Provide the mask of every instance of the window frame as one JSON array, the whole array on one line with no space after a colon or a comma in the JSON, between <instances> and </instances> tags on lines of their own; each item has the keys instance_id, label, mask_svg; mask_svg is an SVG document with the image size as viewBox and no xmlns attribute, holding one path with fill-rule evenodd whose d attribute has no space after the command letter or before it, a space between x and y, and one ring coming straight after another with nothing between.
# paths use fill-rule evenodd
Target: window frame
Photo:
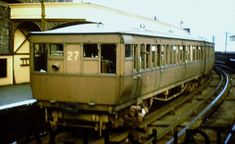
<instances>
[{"instance_id":1,"label":"window frame","mask_svg":"<svg viewBox=\"0 0 235 144\"><path fill-rule=\"evenodd\" d=\"M100 43L81 43L82 49L82 58L85 59L98 59L100 56L99 51L100 53ZM94 56L92 52L91 50L90 52L91 56L84 56L84 52L86 51L84 46L86 45L96 45L97 50L98 51L94 53ZM87 48L89 48L88 46Z\"/></svg>"}]
</instances>

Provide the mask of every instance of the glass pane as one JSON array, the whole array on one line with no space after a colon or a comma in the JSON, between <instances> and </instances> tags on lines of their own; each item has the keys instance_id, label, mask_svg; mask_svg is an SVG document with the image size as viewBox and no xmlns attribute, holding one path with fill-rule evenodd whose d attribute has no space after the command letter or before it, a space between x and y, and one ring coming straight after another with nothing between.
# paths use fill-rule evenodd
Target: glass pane
<instances>
[{"instance_id":1,"label":"glass pane","mask_svg":"<svg viewBox=\"0 0 235 144\"><path fill-rule=\"evenodd\" d=\"M133 57L133 45L129 44L126 44L125 47L125 55L126 59L128 57Z\"/></svg>"},{"instance_id":2,"label":"glass pane","mask_svg":"<svg viewBox=\"0 0 235 144\"><path fill-rule=\"evenodd\" d=\"M41 43L39 44L34 44L34 71L46 72L47 70L47 50L48 52L46 45L46 44Z\"/></svg>"},{"instance_id":3,"label":"glass pane","mask_svg":"<svg viewBox=\"0 0 235 144\"><path fill-rule=\"evenodd\" d=\"M97 44L84 44L83 47L83 57L87 57L94 58L98 57L98 48Z\"/></svg>"},{"instance_id":4,"label":"glass pane","mask_svg":"<svg viewBox=\"0 0 235 144\"><path fill-rule=\"evenodd\" d=\"M50 46L50 55L53 56L63 56L64 55L64 51L63 44L52 44L48 45Z\"/></svg>"},{"instance_id":5,"label":"glass pane","mask_svg":"<svg viewBox=\"0 0 235 144\"><path fill-rule=\"evenodd\" d=\"M101 73L109 73L113 74L116 73L116 45L114 44L101 44Z\"/></svg>"}]
</instances>

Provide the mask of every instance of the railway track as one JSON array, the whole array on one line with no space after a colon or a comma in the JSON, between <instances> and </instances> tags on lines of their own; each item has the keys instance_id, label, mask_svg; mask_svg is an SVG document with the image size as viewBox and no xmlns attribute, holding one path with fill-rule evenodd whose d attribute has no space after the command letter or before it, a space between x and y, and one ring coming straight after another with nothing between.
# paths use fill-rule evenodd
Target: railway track
<instances>
[{"instance_id":1,"label":"railway track","mask_svg":"<svg viewBox=\"0 0 235 144\"><path fill-rule=\"evenodd\" d=\"M208 138L205 133L197 128L201 126L211 115L219 106L223 101L230 91L230 79L228 75L223 71L217 67L217 72L213 72L213 76L212 80L206 83L193 92L184 96L180 97L164 106L156 110L145 117L144 122L139 125L139 129L141 129L141 131L135 129L131 130L125 131L119 134L108 133L105 137L91 143L93 144L110 143L125 143L128 141L133 141L133 139L142 143L155 143L155 141L162 143L181 143L189 138L189 132L192 132L201 134L203 139L202 141L208 142Z\"/></svg>"}]
</instances>

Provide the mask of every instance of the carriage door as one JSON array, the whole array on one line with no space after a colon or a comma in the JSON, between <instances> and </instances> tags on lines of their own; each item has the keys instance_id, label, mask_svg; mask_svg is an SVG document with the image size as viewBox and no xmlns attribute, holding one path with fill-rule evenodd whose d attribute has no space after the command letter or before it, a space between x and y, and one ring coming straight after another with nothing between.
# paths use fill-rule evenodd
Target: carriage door
<instances>
[{"instance_id":1,"label":"carriage door","mask_svg":"<svg viewBox=\"0 0 235 144\"><path fill-rule=\"evenodd\" d=\"M78 44L68 44L67 46L66 44L65 57L65 72L68 73L80 73L80 56L81 58L80 45Z\"/></svg>"}]
</instances>

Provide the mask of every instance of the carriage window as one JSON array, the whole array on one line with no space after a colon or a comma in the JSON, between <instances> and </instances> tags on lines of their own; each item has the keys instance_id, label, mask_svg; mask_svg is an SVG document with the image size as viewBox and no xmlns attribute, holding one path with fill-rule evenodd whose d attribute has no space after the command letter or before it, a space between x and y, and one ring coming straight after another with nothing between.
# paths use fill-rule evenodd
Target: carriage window
<instances>
[{"instance_id":1,"label":"carriage window","mask_svg":"<svg viewBox=\"0 0 235 144\"><path fill-rule=\"evenodd\" d=\"M174 45L173 48L173 63L176 64L177 64L177 58L178 50L178 46Z\"/></svg>"},{"instance_id":2,"label":"carriage window","mask_svg":"<svg viewBox=\"0 0 235 144\"><path fill-rule=\"evenodd\" d=\"M173 48L172 44L169 48L169 64L173 64L173 58L174 54L173 56L174 50L173 52Z\"/></svg>"},{"instance_id":3,"label":"carriage window","mask_svg":"<svg viewBox=\"0 0 235 144\"><path fill-rule=\"evenodd\" d=\"M141 69L145 69L146 58L145 57L146 52L145 51L145 45L143 44L141 44Z\"/></svg>"},{"instance_id":4,"label":"carriage window","mask_svg":"<svg viewBox=\"0 0 235 144\"><path fill-rule=\"evenodd\" d=\"M134 50L134 70L137 70L138 64L138 53L137 48L138 50L138 45L136 44L133 46Z\"/></svg>"},{"instance_id":5,"label":"carriage window","mask_svg":"<svg viewBox=\"0 0 235 144\"><path fill-rule=\"evenodd\" d=\"M133 45L129 44L126 44L125 47L125 57L127 58L130 57L128 58L133 57Z\"/></svg>"},{"instance_id":6,"label":"carriage window","mask_svg":"<svg viewBox=\"0 0 235 144\"><path fill-rule=\"evenodd\" d=\"M170 64L170 46L168 45L166 45L166 65Z\"/></svg>"},{"instance_id":7,"label":"carriage window","mask_svg":"<svg viewBox=\"0 0 235 144\"><path fill-rule=\"evenodd\" d=\"M93 58L98 57L98 48L97 44L84 44L83 47L83 57L88 57Z\"/></svg>"},{"instance_id":8,"label":"carriage window","mask_svg":"<svg viewBox=\"0 0 235 144\"><path fill-rule=\"evenodd\" d=\"M151 57L150 48L150 44L147 44L146 47L146 68L151 68Z\"/></svg>"},{"instance_id":9,"label":"carriage window","mask_svg":"<svg viewBox=\"0 0 235 144\"><path fill-rule=\"evenodd\" d=\"M161 61L160 62L161 58L161 45L157 45L157 66L160 67Z\"/></svg>"},{"instance_id":10,"label":"carriage window","mask_svg":"<svg viewBox=\"0 0 235 144\"><path fill-rule=\"evenodd\" d=\"M184 62L184 58L185 46L180 46L179 49L179 62L182 63Z\"/></svg>"},{"instance_id":11,"label":"carriage window","mask_svg":"<svg viewBox=\"0 0 235 144\"><path fill-rule=\"evenodd\" d=\"M156 57L157 59L156 55L156 51L157 49L156 45L152 45L151 47L152 57L152 61L153 67L156 67Z\"/></svg>"},{"instance_id":12,"label":"carriage window","mask_svg":"<svg viewBox=\"0 0 235 144\"><path fill-rule=\"evenodd\" d=\"M165 47L166 46L162 45L161 52L161 66L165 66L166 62L165 51Z\"/></svg>"},{"instance_id":13,"label":"carriage window","mask_svg":"<svg viewBox=\"0 0 235 144\"><path fill-rule=\"evenodd\" d=\"M64 55L64 51L63 44L51 44L49 45L50 49L50 55L53 56L63 56Z\"/></svg>"},{"instance_id":14,"label":"carriage window","mask_svg":"<svg viewBox=\"0 0 235 144\"><path fill-rule=\"evenodd\" d=\"M198 47L198 58L199 60L202 59L201 47L199 45Z\"/></svg>"},{"instance_id":15,"label":"carriage window","mask_svg":"<svg viewBox=\"0 0 235 144\"><path fill-rule=\"evenodd\" d=\"M185 58L186 62L189 62L190 60L190 48L191 47L187 46L185 48Z\"/></svg>"},{"instance_id":16,"label":"carriage window","mask_svg":"<svg viewBox=\"0 0 235 144\"><path fill-rule=\"evenodd\" d=\"M33 50L34 54L34 71L46 72L47 70L47 59L48 47L47 49L46 44L42 43L38 44L34 44Z\"/></svg>"},{"instance_id":17,"label":"carriage window","mask_svg":"<svg viewBox=\"0 0 235 144\"><path fill-rule=\"evenodd\" d=\"M116 73L116 45L114 44L101 44L101 73Z\"/></svg>"},{"instance_id":18,"label":"carriage window","mask_svg":"<svg viewBox=\"0 0 235 144\"><path fill-rule=\"evenodd\" d=\"M194 46L192 46L192 58L193 56L192 60L195 61L196 59L196 47Z\"/></svg>"},{"instance_id":19,"label":"carriage window","mask_svg":"<svg viewBox=\"0 0 235 144\"><path fill-rule=\"evenodd\" d=\"M199 59L198 46L195 46L195 60L198 60Z\"/></svg>"}]
</instances>

